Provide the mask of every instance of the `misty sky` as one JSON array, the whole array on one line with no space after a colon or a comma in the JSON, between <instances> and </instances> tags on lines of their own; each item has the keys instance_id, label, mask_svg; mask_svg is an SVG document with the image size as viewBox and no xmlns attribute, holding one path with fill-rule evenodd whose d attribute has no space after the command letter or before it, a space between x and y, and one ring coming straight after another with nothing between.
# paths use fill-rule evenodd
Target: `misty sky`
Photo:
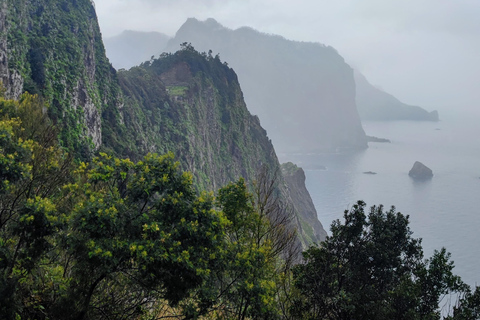
<instances>
[{"instance_id":1,"label":"misty sky","mask_svg":"<svg viewBox=\"0 0 480 320\"><path fill-rule=\"evenodd\" d=\"M104 38L114 36L124 30L157 31L173 36L189 16L202 20L211 17L229 28L249 26L263 32L277 34L293 40L320 42L335 47L349 64L364 73L371 83L377 85L406 103L419 105L429 110L436 109L448 113L467 108L480 114L480 0L300 0L294 1L274 0L95 0L96 9Z\"/></svg>"}]
</instances>

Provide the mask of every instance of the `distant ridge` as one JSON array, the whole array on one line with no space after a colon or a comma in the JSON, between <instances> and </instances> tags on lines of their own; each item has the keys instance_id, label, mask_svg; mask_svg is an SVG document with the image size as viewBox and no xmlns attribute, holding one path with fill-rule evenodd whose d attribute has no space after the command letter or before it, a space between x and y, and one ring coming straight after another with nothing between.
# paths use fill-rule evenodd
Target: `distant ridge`
<instances>
[{"instance_id":1,"label":"distant ridge","mask_svg":"<svg viewBox=\"0 0 480 320\"><path fill-rule=\"evenodd\" d=\"M361 125L355 103L355 85L353 77L353 71L334 48L317 43L290 41L280 36L265 34L248 27L244 27L234 30L226 28L212 18L202 21L190 17L181 27L169 42L166 51L173 52L179 49L181 43L189 41L197 50L207 52L212 49L214 55L218 53L238 74L247 105L251 112L258 115L263 126L267 131L277 150L282 153L335 151L339 149L346 150L362 149L367 147L366 137Z\"/></svg>"},{"instance_id":2,"label":"distant ridge","mask_svg":"<svg viewBox=\"0 0 480 320\"><path fill-rule=\"evenodd\" d=\"M388 121L397 120L437 121L439 121L439 116L437 111L429 112L422 108L421 107L408 105L402 102L393 96L377 88L370 84L363 74L355 70L356 94L356 103L359 114L362 120Z\"/></svg>"},{"instance_id":3,"label":"distant ridge","mask_svg":"<svg viewBox=\"0 0 480 320\"><path fill-rule=\"evenodd\" d=\"M107 38L104 39L104 43L109 60L116 69L128 69L150 59L152 55L158 56L162 52L170 37L160 32L148 32L125 30L119 35Z\"/></svg>"}]
</instances>

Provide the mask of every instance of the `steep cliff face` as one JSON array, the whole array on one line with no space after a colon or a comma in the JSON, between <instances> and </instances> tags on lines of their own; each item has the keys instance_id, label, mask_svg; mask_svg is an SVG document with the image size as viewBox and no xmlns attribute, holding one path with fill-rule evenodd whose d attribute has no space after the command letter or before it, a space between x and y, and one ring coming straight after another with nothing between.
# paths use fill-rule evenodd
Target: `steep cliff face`
<instances>
[{"instance_id":1,"label":"steep cliff face","mask_svg":"<svg viewBox=\"0 0 480 320\"><path fill-rule=\"evenodd\" d=\"M363 148L367 146L366 140L355 105L355 85L353 77L353 71L333 48L316 43L310 43L290 41L279 36L267 35L249 28L243 28L232 30L225 28L212 19L202 22L195 19L188 19L169 43L166 51L177 51L180 43L189 42L201 51L212 50L217 53L236 70L245 95L245 99L250 111L259 116L262 126L266 129L274 144L277 152L309 152L334 150L338 148Z\"/></svg>"},{"instance_id":2,"label":"steep cliff face","mask_svg":"<svg viewBox=\"0 0 480 320\"><path fill-rule=\"evenodd\" d=\"M61 140L64 146L87 156L93 150L98 149L102 142L102 128L101 113L110 108L117 108L120 104L120 92L115 77L115 71L111 67L106 57L94 8L90 0L58 1L40 0L36 1L20 0L4 0L0 6L0 75L9 97L16 98L24 91L41 94L50 106L49 113L52 118L62 125Z\"/></svg>"},{"instance_id":3,"label":"steep cliff face","mask_svg":"<svg viewBox=\"0 0 480 320\"><path fill-rule=\"evenodd\" d=\"M271 164L277 163L274 149L257 117L251 116L246 107L235 72L215 58L202 56L191 47L133 69L119 73L119 79L126 98L125 106L122 112L128 132L133 133L129 145L135 144L138 148L134 153L141 154L149 151L174 152L184 165L184 169L193 172L199 182L207 189L214 190L228 182L237 179L242 176L248 178L254 176L256 168L262 163Z\"/></svg>"},{"instance_id":4,"label":"steep cliff face","mask_svg":"<svg viewBox=\"0 0 480 320\"><path fill-rule=\"evenodd\" d=\"M327 234L318 218L315 207L305 184L306 177L303 169L290 162L281 165L281 170L287 186L287 188L292 200L296 205L296 209L302 214L299 220L298 227L310 243L318 243L326 239Z\"/></svg>"},{"instance_id":5,"label":"steep cliff face","mask_svg":"<svg viewBox=\"0 0 480 320\"><path fill-rule=\"evenodd\" d=\"M6 96L10 98L18 99L23 91L23 79L17 70L10 70L8 60L8 38L7 19L8 11L7 2L3 1L0 5L0 80L4 88Z\"/></svg>"},{"instance_id":6,"label":"steep cliff face","mask_svg":"<svg viewBox=\"0 0 480 320\"><path fill-rule=\"evenodd\" d=\"M141 154L147 151L174 152L185 170L191 171L201 189L215 190L229 182L243 177L252 183L261 165L268 165L273 171L280 166L273 147L257 117L250 114L246 107L237 77L233 70L221 62L219 58L200 54L189 46L172 55L165 55L161 58L119 73L120 82L125 95L125 106L122 111L126 132L135 133L128 138L129 147L134 141L138 149L133 153ZM316 216L312 219L311 207L307 210L302 202L309 196L304 186L302 190L293 190L296 185L289 188L281 175L279 181L279 190L286 205L293 210L301 241L305 245L323 240L321 235L324 231ZM124 146L111 144L111 148L118 151L126 150ZM296 195L305 191L303 198Z\"/></svg>"},{"instance_id":7,"label":"steep cliff face","mask_svg":"<svg viewBox=\"0 0 480 320\"><path fill-rule=\"evenodd\" d=\"M91 0L49 1L8 0L0 4L0 75L8 96L18 98L23 91L41 94L49 106L48 111L51 117L61 125L60 138L64 146L75 152L77 156L90 157L93 151L110 151L116 155L136 159L148 152L164 153L173 150L185 169L194 172L199 190L214 190L242 176L252 182L257 169L262 163L274 168L279 166L273 147L257 117L251 115L247 110L235 72L215 57L200 54L189 47L173 55L165 55L161 58L124 72L116 73L107 60L93 6ZM284 198L290 206L294 206L282 180L280 184ZM297 218L303 213L296 210Z\"/></svg>"},{"instance_id":8,"label":"steep cliff face","mask_svg":"<svg viewBox=\"0 0 480 320\"><path fill-rule=\"evenodd\" d=\"M362 120L388 121L397 120L437 121L439 121L439 116L437 111L429 112L420 107L408 105L403 103L393 96L375 87L368 82L364 75L357 71L355 71L356 91L356 102L359 114Z\"/></svg>"}]
</instances>

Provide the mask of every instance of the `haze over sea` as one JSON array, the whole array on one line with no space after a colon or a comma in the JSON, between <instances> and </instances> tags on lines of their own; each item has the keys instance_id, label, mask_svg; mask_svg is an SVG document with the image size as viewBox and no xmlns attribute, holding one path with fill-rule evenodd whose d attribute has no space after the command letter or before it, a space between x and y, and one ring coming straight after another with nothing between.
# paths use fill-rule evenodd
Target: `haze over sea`
<instances>
[{"instance_id":1,"label":"haze over sea","mask_svg":"<svg viewBox=\"0 0 480 320\"><path fill-rule=\"evenodd\" d=\"M367 135L390 139L392 143L369 143L370 147L366 150L353 154L336 154L280 155L282 162L293 161L304 168L307 177L306 184L317 210L319 218L329 234L330 223L336 219L343 219L343 211L349 208L358 200L364 200L368 206L382 204L388 209L393 205L401 212L410 216L410 227L415 238L423 238L423 245L425 256L430 257L435 249L446 248L451 254L456 266L454 272L470 285L480 284L480 276L478 265L480 261L479 235L480 231L480 127L477 116L448 116L438 123L430 122L399 121L395 122L364 122L363 126ZM412 180L407 174L415 161L420 161L432 169L435 176L430 180L421 182ZM362 173L372 170L376 175ZM327 169L320 169L322 165Z\"/></svg>"}]
</instances>

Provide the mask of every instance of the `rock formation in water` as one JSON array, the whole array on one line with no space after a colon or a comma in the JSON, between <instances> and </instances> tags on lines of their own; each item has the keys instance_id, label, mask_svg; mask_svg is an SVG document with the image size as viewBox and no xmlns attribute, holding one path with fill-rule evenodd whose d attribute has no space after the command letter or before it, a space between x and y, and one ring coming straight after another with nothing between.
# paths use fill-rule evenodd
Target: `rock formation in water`
<instances>
[{"instance_id":1,"label":"rock formation in water","mask_svg":"<svg viewBox=\"0 0 480 320\"><path fill-rule=\"evenodd\" d=\"M409 172L409 176L417 180L421 180L430 179L433 177L433 171L422 163L418 161L416 161L413 166L411 170Z\"/></svg>"},{"instance_id":2,"label":"rock formation in water","mask_svg":"<svg viewBox=\"0 0 480 320\"><path fill-rule=\"evenodd\" d=\"M395 120L406 120L429 121L439 121L438 111L428 112L420 107L408 105L403 103L393 96L375 87L368 82L364 75L357 71L355 71L356 95L356 103L359 114L362 120L388 121Z\"/></svg>"},{"instance_id":3,"label":"rock formation in water","mask_svg":"<svg viewBox=\"0 0 480 320\"><path fill-rule=\"evenodd\" d=\"M262 126L266 129L278 152L285 153L299 152L336 151L340 149L358 149L367 147L366 138L355 105L355 85L353 77L353 71L335 49L318 43L312 43L291 41L279 36L265 34L246 27L233 30L224 27L211 18L203 22L190 18L184 24L169 43L167 51L175 52L181 43L188 42L200 51L217 53L236 70L250 111L259 116Z\"/></svg>"},{"instance_id":4,"label":"rock formation in water","mask_svg":"<svg viewBox=\"0 0 480 320\"><path fill-rule=\"evenodd\" d=\"M123 68L128 69L151 59L152 56L157 56L162 53L170 37L162 33L156 32L143 32L139 31L125 30L119 35L103 39L104 40L107 56L112 64L117 70Z\"/></svg>"}]
</instances>

